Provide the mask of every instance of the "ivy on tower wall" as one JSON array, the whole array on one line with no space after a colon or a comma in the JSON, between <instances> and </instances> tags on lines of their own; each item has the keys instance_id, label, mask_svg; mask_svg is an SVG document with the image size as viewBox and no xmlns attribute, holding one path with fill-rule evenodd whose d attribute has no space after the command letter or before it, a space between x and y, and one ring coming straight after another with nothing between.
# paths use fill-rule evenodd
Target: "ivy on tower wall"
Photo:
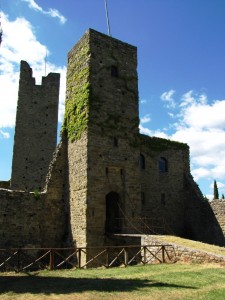
<instances>
[{"instance_id":1,"label":"ivy on tower wall","mask_svg":"<svg viewBox=\"0 0 225 300\"><path fill-rule=\"evenodd\" d=\"M69 52L68 59L67 84L67 93L65 107L65 112L63 124L62 128L62 132L66 132L68 137L71 142L80 138L82 133L87 129L89 111L90 93L91 90L89 76L90 78L90 67L89 63L90 57L90 52L89 45L86 41L86 35L80 41L80 43Z\"/></svg>"}]
</instances>

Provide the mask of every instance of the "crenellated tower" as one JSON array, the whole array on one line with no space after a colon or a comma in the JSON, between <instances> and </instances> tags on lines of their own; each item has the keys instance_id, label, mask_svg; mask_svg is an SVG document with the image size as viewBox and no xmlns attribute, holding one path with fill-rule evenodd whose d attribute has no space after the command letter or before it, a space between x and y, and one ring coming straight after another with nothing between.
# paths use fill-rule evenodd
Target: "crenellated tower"
<instances>
[{"instance_id":1,"label":"crenellated tower","mask_svg":"<svg viewBox=\"0 0 225 300\"><path fill-rule=\"evenodd\" d=\"M56 146L57 138L58 103L59 97L59 93L60 75L56 73L51 73L47 76L42 78L42 85L35 85L35 80L32 76L32 70L26 61L21 61L19 88L16 120L13 155L11 182L11 189L16 190L34 191L35 189L42 190L44 186L48 168Z\"/></svg>"}]
</instances>

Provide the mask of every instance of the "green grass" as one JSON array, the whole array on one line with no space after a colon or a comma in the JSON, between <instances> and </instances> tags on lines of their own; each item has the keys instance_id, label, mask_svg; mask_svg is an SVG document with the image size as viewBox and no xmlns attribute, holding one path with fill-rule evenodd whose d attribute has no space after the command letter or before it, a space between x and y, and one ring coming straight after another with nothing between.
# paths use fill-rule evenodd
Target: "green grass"
<instances>
[{"instance_id":1,"label":"green grass","mask_svg":"<svg viewBox=\"0 0 225 300\"><path fill-rule=\"evenodd\" d=\"M225 268L213 265L162 264L158 265L135 266L124 268L100 269L76 270L52 271L54 272L46 271L26 274L4 273L0 273L0 300L17 299L24 300L33 299L61 299L65 300L74 299L122 299L120 300L129 299L147 299L152 300L163 299L167 300L176 299L194 299L225 300Z\"/></svg>"},{"instance_id":2,"label":"green grass","mask_svg":"<svg viewBox=\"0 0 225 300\"><path fill-rule=\"evenodd\" d=\"M224 255L225 257L225 248L200 242L186 239L174 236L170 236L164 235L166 236L155 236L156 238L157 239L169 244L172 243L185 247L192 248L197 250L209 252L214 253L218 255Z\"/></svg>"}]
</instances>

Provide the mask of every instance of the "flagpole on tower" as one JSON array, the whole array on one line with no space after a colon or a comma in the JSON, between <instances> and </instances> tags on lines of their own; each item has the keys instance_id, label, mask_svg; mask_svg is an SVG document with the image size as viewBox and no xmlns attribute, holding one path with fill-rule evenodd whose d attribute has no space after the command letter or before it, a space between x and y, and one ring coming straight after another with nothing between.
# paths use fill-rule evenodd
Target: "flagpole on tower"
<instances>
[{"instance_id":1,"label":"flagpole on tower","mask_svg":"<svg viewBox=\"0 0 225 300\"><path fill-rule=\"evenodd\" d=\"M107 4L107 0L104 0L105 4L106 18L107 21L108 35L111 36L110 25L109 20L108 9Z\"/></svg>"},{"instance_id":2,"label":"flagpole on tower","mask_svg":"<svg viewBox=\"0 0 225 300\"><path fill-rule=\"evenodd\" d=\"M45 60L45 76L46 76L47 62L47 49L46 47Z\"/></svg>"},{"instance_id":3,"label":"flagpole on tower","mask_svg":"<svg viewBox=\"0 0 225 300\"><path fill-rule=\"evenodd\" d=\"M1 25L1 14L0 17L0 47L2 42L3 31Z\"/></svg>"}]
</instances>

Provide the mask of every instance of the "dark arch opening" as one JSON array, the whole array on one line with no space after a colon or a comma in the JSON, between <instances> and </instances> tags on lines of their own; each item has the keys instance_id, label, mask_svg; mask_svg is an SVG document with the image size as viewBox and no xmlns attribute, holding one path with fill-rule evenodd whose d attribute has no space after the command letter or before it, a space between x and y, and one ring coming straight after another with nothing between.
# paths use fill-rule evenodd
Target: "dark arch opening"
<instances>
[{"instance_id":1,"label":"dark arch opening","mask_svg":"<svg viewBox=\"0 0 225 300\"><path fill-rule=\"evenodd\" d=\"M140 154L140 159L139 164L140 162L140 167L141 169L145 169L145 156L142 154Z\"/></svg>"},{"instance_id":2,"label":"dark arch opening","mask_svg":"<svg viewBox=\"0 0 225 300\"><path fill-rule=\"evenodd\" d=\"M110 234L117 233L121 232L120 219L120 211L119 202L120 198L118 193L114 192L111 192L106 195L106 213L105 230L106 234Z\"/></svg>"},{"instance_id":3,"label":"dark arch opening","mask_svg":"<svg viewBox=\"0 0 225 300\"><path fill-rule=\"evenodd\" d=\"M163 173L168 172L168 164L167 160L163 157L160 157L158 164L159 162L159 171Z\"/></svg>"}]
</instances>

